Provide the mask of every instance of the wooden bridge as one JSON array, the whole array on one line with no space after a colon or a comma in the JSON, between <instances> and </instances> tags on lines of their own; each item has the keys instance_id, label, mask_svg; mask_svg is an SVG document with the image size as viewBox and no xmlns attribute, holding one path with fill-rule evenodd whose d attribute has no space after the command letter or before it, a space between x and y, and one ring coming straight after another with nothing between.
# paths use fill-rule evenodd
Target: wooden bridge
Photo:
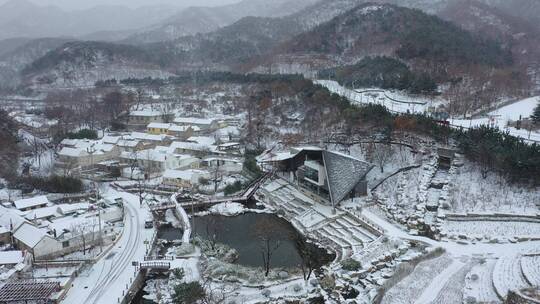
<instances>
[{"instance_id":1,"label":"wooden bridge","mask_svg":"<svg viewBox=\"0 0 540 304\"><path fill-rule=\"evenodd\" d=\"M194 208L198 209L202 208L206 208L223 203L228 202L236 202L243 203L251 199L256 192L260 187L269 177L273 175L273 172L267 172L255 180L239 195L233 196L219 197L203 199L180 199L178 194L176 197L176 202L172 202L167 204L160 205L149 208L153 212L162 211L170 209L176 208L176 204L180 204L184 208L187 210L190 208Z\"/></svg>"}]
</instances>

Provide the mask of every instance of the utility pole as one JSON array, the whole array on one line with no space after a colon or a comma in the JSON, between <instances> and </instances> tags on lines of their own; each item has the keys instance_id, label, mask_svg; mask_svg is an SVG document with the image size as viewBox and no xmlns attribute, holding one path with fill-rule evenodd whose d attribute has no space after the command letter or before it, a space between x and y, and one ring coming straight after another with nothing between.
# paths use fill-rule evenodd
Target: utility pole
<instances>
[{"instance_id":1,"label":"utility pole","mask_svg":"<svg viewBox=\"0 0 540 304\"><path fill-rule=\"evenodd\" d=\"M101 212L101 208L99 202L99 196L98 189L97 185L95 181L94 167L94 161L93 156L96 151L93 144L92 146L88 147L87 149L87 153L90 154L91 160L91 177L93 185L95 197L95 200L98 211L98 215L99 233L98 241L100 246L100 252L103 252L103 246L102 229Z\"/></svg>"}]
</instances>

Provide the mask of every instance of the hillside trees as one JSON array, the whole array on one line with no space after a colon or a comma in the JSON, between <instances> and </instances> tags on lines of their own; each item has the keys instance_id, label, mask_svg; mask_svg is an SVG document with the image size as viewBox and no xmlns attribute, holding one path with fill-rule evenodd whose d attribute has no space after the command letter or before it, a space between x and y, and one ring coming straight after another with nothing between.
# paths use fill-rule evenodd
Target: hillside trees
<instances>
[{"instance_id":1,"label":"hillside trees","mask_svg":"<svg viewBox=\"0 0 540 304\"><path fill-rule=\"evenodd\" d=\"M534 124L539 125L540 125L540 102L539 100L538 104L534 110L533 114L531 115L531 119L532 119Z\"/></svg>"},{"instance_id":2,"label":"hillside trees","mask_svg":"<svg viewBox=\"0 0 540 304\"><path fill-rule=\"evenodd\" d=\"M8 113L4 110L0 109L0 177L7 178L16 175L19 153L17 133L17 128L15 122L9 117Z\"/></svg>"},{"instance_id":3,"label":"hillside trees","mask_svg":"<svg viewBox=\"0 0 540 304\"><path fill-rule=\"evenodd\" d=\"M342 85L353 88L364 87L379 87L385 89L391 89L406 90L413 94L426 93L432 93L437 89L437 85L433 79L427 74L422 72L413 72L406 64L399 60L393 58L380 56L374 57L366 57L353 65L329 69L319 72L319 77L324 78L332 78Z\"/></svg>"}]
</instances>

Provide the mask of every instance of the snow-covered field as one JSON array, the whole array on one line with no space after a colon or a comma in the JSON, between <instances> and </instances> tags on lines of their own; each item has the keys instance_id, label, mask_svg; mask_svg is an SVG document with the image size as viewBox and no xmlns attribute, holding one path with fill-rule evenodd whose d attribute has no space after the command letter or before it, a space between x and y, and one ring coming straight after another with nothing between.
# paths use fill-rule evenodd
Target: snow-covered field
<instances>
[{"instance_id":1,"label":"snow-covered field","mask_svg":"<svg viewBox=\"0 0 540 304\"><path fill-rule=\"evenodd\" d=\"M452 221L448 220L444 222L442 230L449 235L464 235L471 239L476 237L486 239L501 238L511 238L523 236L529 236L540 237L540 223L535 223L503 220L497 221Z\"/></svg>"},{"instance_id":2,"label":"snow-covered field","mask_svg":"<svg viewBox=\"0 0 540 304\"><path fill-rule=\"evenodd\" d=\"M456 265L452 265L452 259L447 255L442 255L442 256L419 263L412 273L397 284L388 291L386 293L381 303L384 304L403 304L407 303L414 304L417 300L436 277L451 266L453 267ZM425 298L430 298L427 294Z\"/></svg>"},{"instance_id":3,"label":"snow-covered field","mask_svg":"<svg viewBox=\"0 0 540 304\"><path fill-rule=\"evenodd\" d=\"M458 169L451 179L447 202L449 203L452 212L500 212L522 214L534 214L540 211L536 205L540 201L540 188L533 188L522 186L509 184L503 177L498 176L494 173L489 174L484 180L481 174L480 169L469 162L465 162L464 166Z\"/></svg>"}]
</instances>

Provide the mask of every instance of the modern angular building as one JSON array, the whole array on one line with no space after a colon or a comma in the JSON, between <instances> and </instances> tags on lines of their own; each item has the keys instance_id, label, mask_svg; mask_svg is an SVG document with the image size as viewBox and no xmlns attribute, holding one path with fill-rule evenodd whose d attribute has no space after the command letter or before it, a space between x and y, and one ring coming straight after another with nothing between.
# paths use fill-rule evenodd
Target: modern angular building
<instances>
[{"instance_id":1,"label":"modern angular building","mask_svg":"<svg viewBox=\"0 0 540 304\"><path fill-rule=\"evenodd\" d=\"M286 152L277 152L267 151L258 157L258 161L266 170L274 170L279 176L302 189L304 193L319 202L324 204L328 204L334 207L347 198L363 196L367 194L367 188L366 175L374 166L369 163L365 162L341 153L325 150L318 147L298 147Z\"/></svg>"}]
</instances>

